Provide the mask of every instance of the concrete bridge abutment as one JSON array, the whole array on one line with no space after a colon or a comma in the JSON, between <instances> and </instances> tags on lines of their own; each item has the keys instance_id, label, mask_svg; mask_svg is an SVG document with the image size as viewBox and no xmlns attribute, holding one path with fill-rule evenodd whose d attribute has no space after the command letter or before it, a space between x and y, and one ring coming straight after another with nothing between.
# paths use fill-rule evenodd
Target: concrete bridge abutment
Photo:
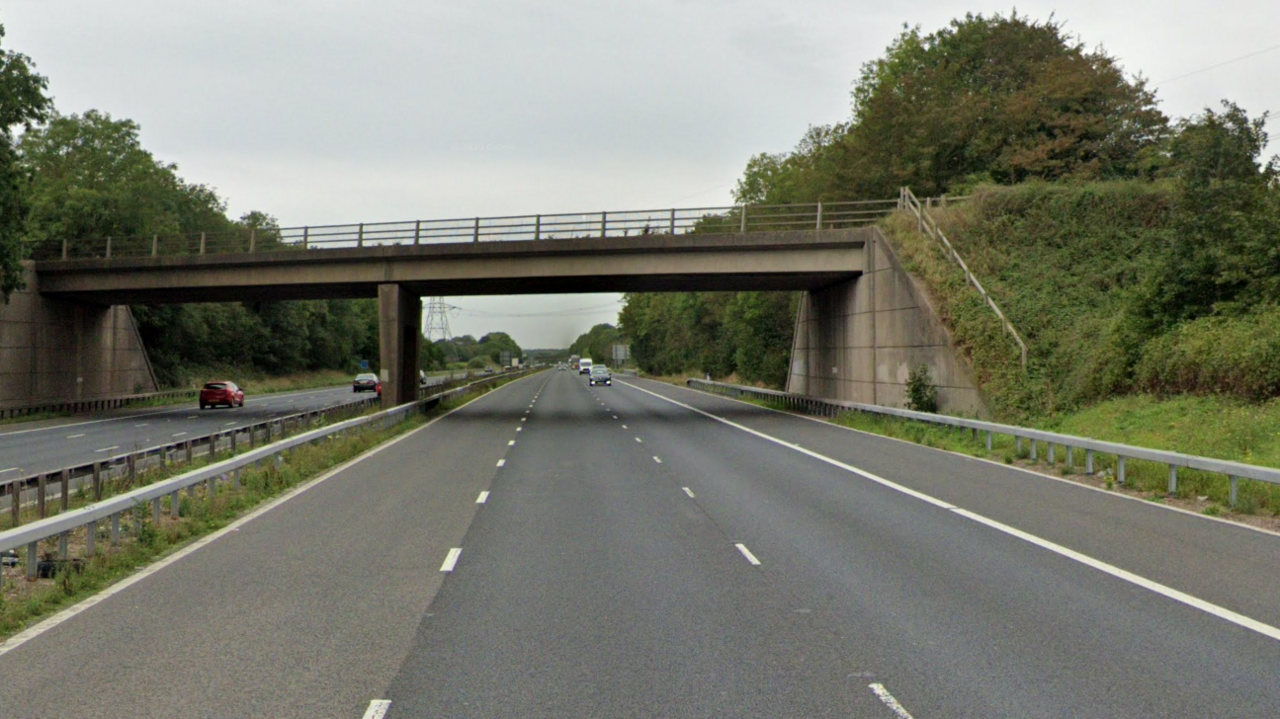
<instances>
[{"instance_id":1,"label":"concrete bridge abutment","mask_svg":"<svg viewBox=\"0 0 1280 719\"><path fill-rule=\"evenodd\" d=\"M853 278L804 293L797 318L787 391L805 395L892 407L907 407L907 378L912 369L925 364L937 389L940 413L984 417L989 416L968 363L955 346L922 287L907 273L878 227L868 234L864 272Z\"/></svg>"},{"instance_id":2,"label":"concrete bridge abutment","mask_svg":"<svg viewBox=\"0 0 1280 719\"><path fill-rule=\"evenodd\" d=\"M101 305L47 297L40 294L37 273L28 265L25 272L26 287L11 294L8 303L0 304L0 409L63 402L86 401L156 391L156 381L129 308L122 305Z\"/></svg>"}]
</instances>

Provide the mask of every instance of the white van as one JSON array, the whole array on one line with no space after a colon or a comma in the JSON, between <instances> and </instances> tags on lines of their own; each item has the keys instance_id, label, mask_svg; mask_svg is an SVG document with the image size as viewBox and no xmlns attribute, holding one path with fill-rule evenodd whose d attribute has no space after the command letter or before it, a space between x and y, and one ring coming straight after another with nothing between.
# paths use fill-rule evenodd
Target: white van
<instances>
[{"instance_id":1,"label":"white van","mask_svg":"<svg viewBox=\"0 0 1280 719\"><path fill-rule=\"evenodd\" d=\"M590 370L593 364L591 358L581 358L578 364L579 370L579 374L590 374Z\"/></svg>"}]
</instances>

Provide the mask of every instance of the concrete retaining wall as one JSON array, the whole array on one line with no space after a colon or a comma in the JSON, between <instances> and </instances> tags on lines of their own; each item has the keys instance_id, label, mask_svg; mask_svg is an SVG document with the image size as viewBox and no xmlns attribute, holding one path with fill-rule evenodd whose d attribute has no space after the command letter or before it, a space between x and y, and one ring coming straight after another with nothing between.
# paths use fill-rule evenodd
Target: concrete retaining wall
<instances>
[{"instance_id":1,"label":"concrete retaining wall","mask_svg":"<svg viewBox=\"0 0 1280 719\"><path fill-rule=\"evenodd\" d=\"M98 306L47 298L40 295L36 273L28 266L25 276L28 287L11 295L8 304L0 304L0 408L64 401L76 401L156 391L156 382L128 306Z\"/></svg>"},{"instance_id":2,"label":"concrete retaining wall","mask_svg":"<svg viewBox=\"0 0 1280 719\"><path fill-rule=\"evenodd\" d=\"M950 414L989 417L970 368L956 348L922 289L904 269L881 232L876 228L868 244L866 270L857 278L805 293L800 307L787 386L788 392L894 407L905 407L905 386L911 368L927 364L933 384L938 387L940 411Z\"/></svg>"}]
</instances>

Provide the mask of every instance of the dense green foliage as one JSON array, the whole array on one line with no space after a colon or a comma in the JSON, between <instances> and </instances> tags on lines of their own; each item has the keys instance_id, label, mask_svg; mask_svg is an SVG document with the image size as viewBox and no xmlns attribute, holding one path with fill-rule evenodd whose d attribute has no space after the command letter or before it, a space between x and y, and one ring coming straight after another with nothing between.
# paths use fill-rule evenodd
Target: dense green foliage
<instances>
[{"instance_id":1,"label":"dense green foliage","mask_svg":"<svg viewBox=\"0 0 1280 719\"><path fill-rule=\"evenodd\" d=\"M742 292L738 293L699 293L627 294L620 316L621 331L630 340L632 356L640 368L649 373L667 375L692 372L720 377L736 376L740 381L779 387L785 384L798 299L795 293Z\"/></svg>"},{"instance_id":2,"label":"dense green foliage","mask_svg":"<svg viewBox=\"0 0 1280 719\"><path fill-rule=\"evenodd\" d=\"M1088 51L1054 22L1039 23L1013 13L1007 17L970 15L926 36L917 28L904 30L882 57L865 65L854 89L852 117L838 125L811 128L791 153L755 155L748 164L735 192L739 202L775 203L892 197L904 184L923 196L953 191L982 180L1010 184L1032 179L1097 179L1133 177L1151 173L1160 163L1159 145L1168 127L1144 81L1127 79L1115 60L1101 51Z\"/></svg>"},{"instance_id":3,"label":"dense green foliage","mask_svg":"<svg viewBox=\"0 0 1280 719\"><path fill-rule=\"evenodd\" d=\"M0 48L0 296L7 303L10 293L21 286L22 232L27 209L27 199L25 195L25 173L19 164L14 145L13 129L18 126L28 128L46 118L53 104L46 94L47 79L35 73L32 61L26 55ZM0 42L4 37L4 27L0 24Z\"/></svg>"},{"instance_id":4,"label":"dense green foliage","mask_svg":"<svg viewBox=\"0 0 1280 719\"><path fill-rule=\"evenodd\" d=\"M431 344L430 349L424 349L424 356L429 355L433 358L433 364L426 369L443 369L447 363L462 363L473 368L482 368L490 364L501 365L505 352L509 357L518 359L523 357L523 351L511 336L504 332L493 332L483 336L478 340L469 334L447 340L438 340Z\"/></svg>"},{"instance_id":5,"label":"dense green foliage","mask_svg":"<svg viewBox=\"0 0 1280 719\"><path fill-rule=\"evenodd\" d=\"M579 336L571 345L569 349L569 354L592 359L595 364L604 365L613 365L612 346L617 343L626 343L621 340L621 334L616 327L608 323L595 325L588 332Z\"/></svg>"}]
</instances>

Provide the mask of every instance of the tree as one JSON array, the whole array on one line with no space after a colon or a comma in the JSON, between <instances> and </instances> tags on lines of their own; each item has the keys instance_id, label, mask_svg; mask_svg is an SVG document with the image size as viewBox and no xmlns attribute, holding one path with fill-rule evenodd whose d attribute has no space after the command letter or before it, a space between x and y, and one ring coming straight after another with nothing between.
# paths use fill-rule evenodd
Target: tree
<instances>
[{"instance_id":1,"label":"tree","mask_svg":"<svg viewBox=\"0 0 1280 719\"><path fill-rule=\"evenodd\" d=\"M900 186L909 185L921 195L952 191L978 180L1013 183L1029 179L1134 177L1147 173L1167 134L1168 124L1142 78L1127 79L1117 61L1100 50L1088 51L1053 21L1038 23L1014 13L1007 16L970 15L926 36L917 28L905 29L880 58L864 65L854 88L852 117L841 125L811 128L791 154L756 156L750 160L735 193L739 202L785 203L892 197Z\"/></svg>"},{"instance_id":2,"label":"tree","mask_svg":"<svg viewBox=\"0 0 1280 719\"><path fill-rule=\"evenodd\" d=\"M35 241L113 237L122 249L133 243L149 243L151 235L170 236L201 232L226 233L235 227L225 216L225 204L210 188L181 180L174 164L161 162L141 146L138 125L129 119L116 120L107 114L92 109L82 115L54 116L45 127L25 133L20 144L22 160L33 176L30 191L31 210L26 225L28 237ZM269 216L250 212L245 222L264 222Z\"/></svg>"},{"instance_id":3,"label":"tree","mask_svg":"<svg viewBox=\"0 0 1280 719\"><path fill-rule=\"evenodd\" d=\"M46 93L48 83L46 78L34 72L34 64L28 56L0 48L0 293L7 304L11 292L22 287L22 233L28 209L24 195L25 173L19 163L14 147L13 128L19 125L28 130L36 123L44 121L52 109L52 102ZM4 37L4 27L0 24L0 43Z\"/></svg>"}]
</instances>

